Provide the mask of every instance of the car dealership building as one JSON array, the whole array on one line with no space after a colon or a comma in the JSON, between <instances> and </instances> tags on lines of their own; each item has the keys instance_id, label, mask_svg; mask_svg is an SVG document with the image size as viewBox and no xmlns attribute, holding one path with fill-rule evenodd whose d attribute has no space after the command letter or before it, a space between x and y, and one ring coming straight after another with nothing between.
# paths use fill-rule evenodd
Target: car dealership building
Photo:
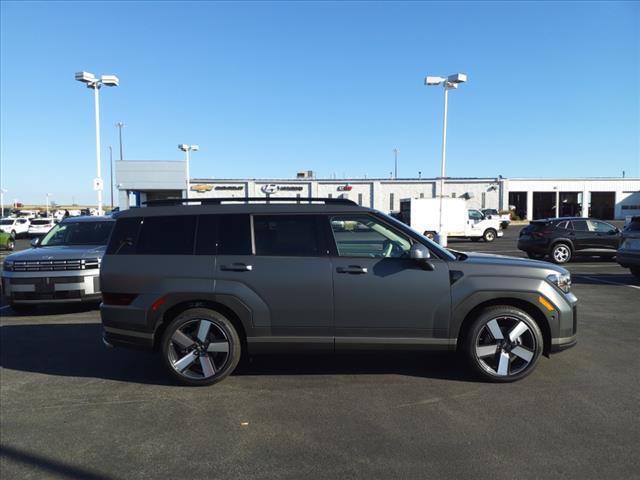
<instances>
[{"instance_id":1,"label":"car dealership building","mask_svg":"<svg viewBox=\"0 0 640 480\"><path fill-rule=\"evenodd\" d=\"M465 198L469 208L494 208L500 210L515 210L515 214L521 218L532 219L560 216L590 216L602 219L621 219L634 215L640 215L640 178L506 178L499 176L483 178L445 178L443 195ZM196 178L189 181L189 198L262 197L266 198L283 197L307 198L312 197L348 198L362 205L372 207L385 212L397 212L402 198L427 198L440 196L440 180L436 178L365 178L331 179L315 178L312 172L305 171L290 179L230 179ZM115 175L120 209L138 206L149 200L184 197L186 192L186 164L182 161L126 161L116 161Z\"/></svg>"}]
</instances>

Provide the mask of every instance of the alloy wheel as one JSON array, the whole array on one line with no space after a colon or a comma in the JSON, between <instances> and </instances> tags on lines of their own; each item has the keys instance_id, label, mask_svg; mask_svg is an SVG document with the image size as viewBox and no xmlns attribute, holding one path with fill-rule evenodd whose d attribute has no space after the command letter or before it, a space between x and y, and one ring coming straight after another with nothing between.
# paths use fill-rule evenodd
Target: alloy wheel
<instances>
[{"instance_id":1,"label":"alloy wheel","mask_svg":"<svg viewBox=\"0 0 640 480\"><path fill-rule=\"evenodd\" d=\"M222 371L230 359L230 342L224 330L213 321L206 319L193 319L180 326L173 334L170 339L168 351L169 362L175 371L179 374L193 380L203 380L213 378L217 373Z\"/></svg>"},{"instance_id":2,"label":"alloy wheel","mask_svg":"<svg viewBox=\"0 0 640 480\"><path fill-rule=\"evenodd\" d=\"M493 376L506 377L516 375L526 370L534 358L538 347L536 337L527 324L520 318L513 316L500 316L490 320L480 329L475 342L475 355L481 367Z\"/></svg>"},{"instance_id":3,"label":"alloy wheel","mask_svg":"<svg viewBox=\"0 0 640 480\"><path fill-rule=\"evenodd\" d=\"M553 249L553 256L554 260L558 263L565 263L569 260L571 256L571 252L568 246L563 245L559 245Z\"/></svg>"}]
</instances>

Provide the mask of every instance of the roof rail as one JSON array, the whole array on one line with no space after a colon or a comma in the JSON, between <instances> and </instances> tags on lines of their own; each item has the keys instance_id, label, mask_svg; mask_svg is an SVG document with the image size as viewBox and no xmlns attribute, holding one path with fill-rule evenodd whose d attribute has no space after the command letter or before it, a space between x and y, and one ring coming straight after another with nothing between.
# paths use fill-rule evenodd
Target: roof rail
<instances>
[{"instance_id":1,"label":"roof rail","mask_svg":"<svg viewBox=\"0 0 640 480\"><path fill-rule=\"evenodd\" d=\"M211 205L219 205L223 203L249 203L253 202L260 203L275 203L284 202L307 203L317 203L347 205L357 205L355 201L344 198L327 198L305 197L227 197L223 198L203 198L199 199L189 198L170 198L158 200L152 200L141 203L147 206L166 206L190 204Z\"/></svg>"}]
</instances>

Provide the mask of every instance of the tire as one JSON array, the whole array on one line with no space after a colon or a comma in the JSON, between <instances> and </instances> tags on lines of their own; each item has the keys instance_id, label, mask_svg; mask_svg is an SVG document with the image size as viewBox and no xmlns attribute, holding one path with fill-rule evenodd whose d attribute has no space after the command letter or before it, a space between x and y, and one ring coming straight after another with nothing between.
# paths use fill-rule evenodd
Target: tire
<instances>
[{"instance_id":1,"label":"tire","mask_svg":"<svg viewBox=\"0 0 640 480\"><path fill-rule=\"evenodd\" d=\"M630 270L631 274L635 276L637 280L639 280L640 282L640 267L630 267Z\"/></svg>"},{"instance_id":2,"label":"tire","mask_svg":"<svg viewBox=\"0 0 640 480\"><path fill-rule=\"evenodd\" d=\"M36 309L36 305L30 304L19 304L11 303L10 305L12 310L17 313L21 315L28 315L33 313Z\"/></svg>"},{"instance_id":3,"label":"tire","mask_svg":"<svg viewBox=\"0 0 640 480\"><path fill-rule=\"evenodd\" d=\"M10 237L7 241L5 247L7 250L12 251L14 250L15 246L15 242L14 238Z\"/></svg>"},{"instance_id":4,"label":"tire","mask_svg":"<svg viewBox=\"0 0 640 480\"><path fill-rule=\"evenodd\" d=\"M497 236L497 232L493 229L490 228L486 230L485 231L482 238L483 238L485 242L493 242Z\"/></svg>"},{"instance_id":5,"label":"tire","mask_svg":"<svg viewBox=\"0 0 640 480\"><path fill-rule=\"evenodd\" d=\"M241 356L241 341L233 324L223 315L213 310L202 308L195 308L184 311L167 326L162 338L161 349L164 364L171 377L183 385L198 386L211 385L224 379L236 368Z\"/></svg>"},{"instance_id":6,"label":"tire","mask_svg":"<svg viewBox=\"0 0 640 480\"><path fill-rule=\"evenodd\" d=\"M537 260L541 260L545 258L545 254L541 253L531 252L526 252L528 258Z\"/></svg>"},{"instance_id":7,"label":"tire","mask_svg":"<svg viewBox=\"0 0 640 480\"><path fill-rule=\"evenodd\" d=\"M552 248L550 254L551 259L554 263L559 264L563 264L568 263L571 259L573 255L572 249L569 244L563 243L556 243Z\"/></svg>"},{"instance_id":8,"label":"tire","mask_svg":"<svg viewBox=\"0 0 640 480\"><path fill-rule=\"evenodd\" d=\"M544 343L542 334L538 325L527 313L517 308L509 306L494 306L483 310L472 324L464 338L463 346L466 359L473 373L485 380L500 383L512 382L523 378L533 371L543 350Z\"/></svg>"},{"instance_id":9,"label":"tire","mask_svg":"<svg viewBox=\"0 0 640 480\"><path fill-rule=\"evenodd\" d=\"M430 240L432 240L432 242L435 238L435 232L430 231L426 231L423 233L423 237L424 236Z\"/></svg>"}]
</instances>

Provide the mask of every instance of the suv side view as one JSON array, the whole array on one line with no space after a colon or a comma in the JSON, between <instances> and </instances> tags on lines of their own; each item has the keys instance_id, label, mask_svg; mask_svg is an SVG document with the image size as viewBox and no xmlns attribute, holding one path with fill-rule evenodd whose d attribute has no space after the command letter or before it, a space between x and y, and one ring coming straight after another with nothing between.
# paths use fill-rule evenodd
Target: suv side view
<instances>
[{"instance_id":1,"label":"suv side view","mask_svg":"<svg viewBox=\"0 0 640 480\"><path fill-rule=\"evenodd\" d=\"M532 221L529 225L521 230L517 245L518 249L525 251L530 258L537 259L544 259L547 254L554 263L561 264L569 262L574 256L579 255L614 256L621 241L621 232L617 227L602 221L588 218L576 217L566 217Z\"/></svg>"},{"instance_id":2,"label":"suv side view","mask_svg":"<svg viewBox=\"0 0 640 480\"><path fill-rule=\"evenodd\" d=\"M170 375L185 385L207 385L222 380L234 370L242 354L251 355L273 351L330 352L358 349L407 349L460 351L473 371L486 380L504 383L522 378L532 371L540 357L576 344L576 298L570 290L570 274L561 267L525 259L457 253L442 248L402 223L376 210L361 207L346 199L201 199L196 206L189 200L151 202L149 206L120 213L101 266L102 303L101 312L106 345L158 350Z\"/></svg>"}]
</instances>

